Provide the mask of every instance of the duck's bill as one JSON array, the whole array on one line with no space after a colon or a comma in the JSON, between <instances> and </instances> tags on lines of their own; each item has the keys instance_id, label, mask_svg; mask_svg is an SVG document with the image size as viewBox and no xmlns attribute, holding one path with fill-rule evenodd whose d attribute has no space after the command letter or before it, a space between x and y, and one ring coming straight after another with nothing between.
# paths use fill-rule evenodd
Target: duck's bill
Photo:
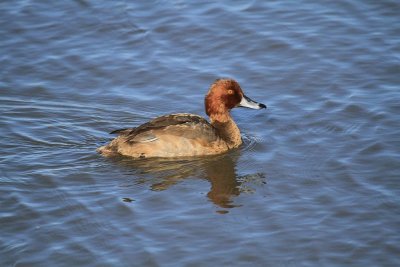
<instances>
[{"instance_id":1,"label":"duck's bill","mask_svg":"<svg viewBox=\"0 0 400 267\"><path fill-rule=\"evenodd\" d=\"M260 109L267 108L266 105L257 102L244 95L243 96L241 101L238 105L238 107L244 107L254 109Z\"/></svg>"}]
</instances>

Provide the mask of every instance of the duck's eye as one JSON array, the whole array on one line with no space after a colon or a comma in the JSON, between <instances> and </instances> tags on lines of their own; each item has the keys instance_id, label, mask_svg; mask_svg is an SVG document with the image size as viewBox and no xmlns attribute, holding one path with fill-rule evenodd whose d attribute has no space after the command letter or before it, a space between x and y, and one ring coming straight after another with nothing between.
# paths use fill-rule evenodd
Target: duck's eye
<instances>
[{"instance_id":1,"label":"duck's eye","mask_svg":"<svg viewBox=\"0 0 400 267\"><path fill-rule=\"evenodd\" d=\"M230 95L231 95L235 92L234 91L230 89L226 91L228 92L227 93Z\"/></svg>"}]
</instances>

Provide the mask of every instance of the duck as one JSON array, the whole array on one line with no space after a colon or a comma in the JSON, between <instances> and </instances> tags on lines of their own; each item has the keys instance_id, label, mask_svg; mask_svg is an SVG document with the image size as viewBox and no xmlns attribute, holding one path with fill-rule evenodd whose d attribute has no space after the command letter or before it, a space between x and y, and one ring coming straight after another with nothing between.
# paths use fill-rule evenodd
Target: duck
<instances>
[{"instance_id":1,"label":"duck","mask_svg":"<svg viewBox=\"0 0 400 267\"><path fill-rule=\"evenodd\" d=\"M233 108L242 107L253 109L267 109L266 105L257 102L251 99L244 94L238 82L233 79L227 78L222 78L214 81L211 85L205 97L205 111L210 121L198 115L187 113L178 113L160 116L137 127L114 130L109 134L115 134L118 136L107 144L98 148L97 151L104 156L122 155L131 157L136 159L151 158L174 158L213 155L221 154L233 149L238 148L242 143L241 133L230 113Z\"/></svg>"}]
</instances>

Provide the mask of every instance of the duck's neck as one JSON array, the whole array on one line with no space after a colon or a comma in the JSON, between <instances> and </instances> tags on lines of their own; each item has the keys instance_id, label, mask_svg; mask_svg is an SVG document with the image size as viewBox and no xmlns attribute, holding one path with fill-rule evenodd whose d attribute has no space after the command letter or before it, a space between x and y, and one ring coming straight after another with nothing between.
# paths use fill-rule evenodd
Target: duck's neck
<instances>
[{"instance_id":1,"label":"duck's neck","mask_svg":"<svg viewBox=\"0 0 400 267\"><path fill-rule=\"evenodd\" d=\"M225 113L227 114L223 114L215 115L210 117L211 123L217 130L220 136L227 144L229 148L234 148L239 147L242 143L242 141L240 131L236 124L233 120L229 113Z\"/></svg>"}]
</instances>

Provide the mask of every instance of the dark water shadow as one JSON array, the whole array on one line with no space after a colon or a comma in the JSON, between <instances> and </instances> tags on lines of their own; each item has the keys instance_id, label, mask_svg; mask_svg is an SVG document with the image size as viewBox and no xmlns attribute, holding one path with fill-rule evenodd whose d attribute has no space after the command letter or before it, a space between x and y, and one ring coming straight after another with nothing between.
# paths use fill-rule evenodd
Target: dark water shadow
<instances>
[{"instance_id":1,"label":"dark water shadow","mask_svg":"<svg viewBox=\"0 0 400 267\"><path fill-rule=\"evenodd\" d=\"M192 158L170 159L146 159L136 160L126 157L115 157L110 159L114 163L124 168L134 179L132 183L150 184L150 190L155 191L163 191L168 189L172 186L186 179L204 179L210 182L211 186L207 196L213 203L222 208L227 209L242 206L234 204L233 198L238 196L244 192L249 192L248 188L245 184L251 182L261 183L265 184L264 173L256 173L239 176L236 172L236 168L237 162L240 156L240 151L237 150L223 155ZM219 211L225 213L229 211Z\"/></svg>"}]
</instances>

